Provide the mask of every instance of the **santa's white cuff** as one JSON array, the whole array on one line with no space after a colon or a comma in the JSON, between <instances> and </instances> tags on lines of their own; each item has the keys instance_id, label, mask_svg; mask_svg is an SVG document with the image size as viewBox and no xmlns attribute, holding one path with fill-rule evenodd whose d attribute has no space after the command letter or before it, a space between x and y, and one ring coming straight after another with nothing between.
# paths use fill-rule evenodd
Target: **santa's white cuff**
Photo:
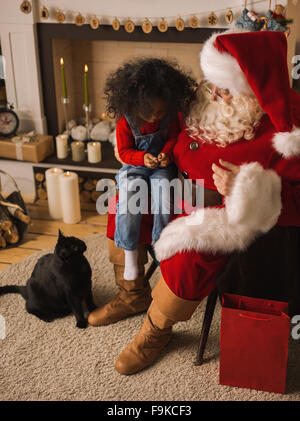
<instances>
[{"instance_id":1,"label":"santa's white cuff","mask_svg":"<svg viewBox=\"0 0 300 421\"><path fill-rule=\"evenodd\" d=\"M189 216L181 217L171 222L164 229L154 247L156 256L159 261L165 260L173 256L177 253L190 251L227 254L236 251L242 251L250 245L260 233L269 231L276 223L281 211L281 180L275 171L263 168L258 162L242 165L234 183L231 194L226 199L226 207L218 208L210 208L198 209Z\"/></svg>"},{"instance_id":2,"label":"santa's white cuff","mask_svg":"<svg viewBox=\"0 0 300 421\"><path fill-rule=\"evenodd\" d=\"M281 196L281 179L275 171L270 169L265 169L257 162L242 165L236 178L230 195L225 198L225 206L229 224L232 225L237 224L259 232L267 232L275 225L281 212L282 207Z\"/></svg>"}]
</instances>

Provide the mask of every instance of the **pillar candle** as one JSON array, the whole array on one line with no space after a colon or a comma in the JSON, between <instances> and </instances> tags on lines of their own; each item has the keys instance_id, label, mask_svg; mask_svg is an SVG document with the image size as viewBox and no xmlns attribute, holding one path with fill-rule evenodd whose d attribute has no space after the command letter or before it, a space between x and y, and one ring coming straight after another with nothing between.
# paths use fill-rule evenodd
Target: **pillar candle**
<instances>
[{"instance_id":1,"label":"pillar candle","mask_svg":"<svg viewBox=\"0 0 300 421\"><path fill-rule=\"evenodd\" d=\"M63 172L63 170L59 168L51 168L46 170L45 174L46 182L46 186L48 199L48 203L49 213L52 219L61 219L62 217L61 199L60 190L60 176Z\"/></svg>"},{"instance_id":2,"label":"pillar candle","mask_svg":"<svg viewBox=\"0 0 300 421\"><path fill-rule=\"evenodd\" d=\"M64 223L69 224L73 224L78 223L81 219L80 201L79 192L78 177L76 173L67 171L59 176L60 184L61 203L62 213L62 218Z\"/></svg>"},{"instance_id":3,"label":"pillar candle","mask_svg":"<svg viewBox=\"0 0 300 421\"><path fill-rule=\"evenodd\" d=\"M67 158L68 154L68 136L66 135L60 135L56 136L56 146L57 158L62 159L63 159Z\"/></svg>"},{"instance_id":4,"label":"pillar candle","mask_svg":"<svg viewBox=\"0 0 300 421\"><path fill-rule=\"evenodd\" d=\"M64 65L64 61L62 57L61 57L60 61L61 69L61 76L62 86L62 90L63 98L67 98L67 91L65 75Z\"/></svg>"},{"instance_id":5,"label":"pillar candle","mask_svg":"<svg viewBox=\"0 0 300 421\"><path fill-rule=\"evenodd\" d=\"M88 162L92 163L96 163L100 162L102 157L101 154L101 146L100 142L89 142L88 145L87 149L88 151Z\"/></svg>"},{"instance_id":6,"label":"pillar candle","mask_svg":"<svg viewBox=\"0 0 300 421\"><path fill-rule=\"evenodd\" d=\"M76 141L71 143L72 155L72 160L75 161L80 162L78 161L83 161L85 158L84 143L79 141Z\"/></svg>"}]
</instances>

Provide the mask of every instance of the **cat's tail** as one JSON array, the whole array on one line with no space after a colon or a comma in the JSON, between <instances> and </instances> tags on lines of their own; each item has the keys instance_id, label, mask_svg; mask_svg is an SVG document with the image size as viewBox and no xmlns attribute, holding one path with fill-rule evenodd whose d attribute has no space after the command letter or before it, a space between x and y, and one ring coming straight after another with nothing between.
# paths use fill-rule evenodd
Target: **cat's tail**
<instances>
[{"instance_id":1,"label":"cat's tail","mask_svg":"<svg viewBox=\"0 0 300 421\"><path fill-rule=\"evenodd\" d=\"M9 286L4 286L0 287L0 296L3 295L11 293L17 293L22 295L22 297L26 299L27 295L27 288L26 286L8 285Z\"/></svg>"}]
</instances>

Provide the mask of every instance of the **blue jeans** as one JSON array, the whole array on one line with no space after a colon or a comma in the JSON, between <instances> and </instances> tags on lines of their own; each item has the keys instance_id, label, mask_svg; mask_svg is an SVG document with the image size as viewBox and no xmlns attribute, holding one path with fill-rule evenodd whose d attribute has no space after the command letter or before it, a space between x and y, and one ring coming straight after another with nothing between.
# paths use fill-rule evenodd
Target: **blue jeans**
<instances>
[{"instance_id":1,"label":"blue jeans","mask_svg":"<svg viewBox=\"0 0 300 421\"><path fill-rule=\"evenodd\" d=\"M173 165L167 167L151 169L143 166L138 166L124 165L121 169L116 177L119 191L119 199L117 205L117 211L115 219L115 243L117 247L127 250L136 250L139 241L141 221L143 213L148 213L148 208L149 188L151 188L151 212L153 216L152 245L157 241L163 228L168 224L172 215L172 204L170 191L168 184L175 176L176 170ZM140 186L148 186L147 190L142 190Z\"/></svg>"}]
</instances>

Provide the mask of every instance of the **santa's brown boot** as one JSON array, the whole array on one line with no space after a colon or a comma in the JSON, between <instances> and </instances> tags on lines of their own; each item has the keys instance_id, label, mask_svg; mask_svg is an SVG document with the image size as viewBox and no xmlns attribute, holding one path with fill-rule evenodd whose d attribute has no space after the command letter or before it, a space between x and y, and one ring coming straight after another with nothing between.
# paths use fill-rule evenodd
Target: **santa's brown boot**
<instances>
[{"instance_id":1,"label":"santa's brown boot","mask_svg":"<svg viewBox=\"0 0 300 421\"><path fill-rule=\"evenodd\" d=\"M171 338L172 332L172 326L178 321L188 320L192 315L200 302L186 300L179 298L171 291L162 277L153 290L152 294L153 300L148 310L146 318L139 333L135 338L122 352L116 361L115 368L121 374L129 375L138 372L151 364L156 360L163 348L167 345Z\"/></svg>"},{"instance_id":2,"label":"santa's brown boot","mask_svg":"<svg viewBox=\"0 0 300 421\"><path fill-rule=\"evenodd\" d=\"M90 313L87 321L93 326L99 326L111 324L135 314L143 312L147 310L151 302L151 289L148 282L145 282L144 277L145 271L144 266L147 262L147 251L145 245L138 246L138 277L134 280L124 280L124 251L121 249L116 247L113 241L109 239L108 242L110 261L114 264L115 280L119 290L118 294L113 299L103 306Z\"/></svg>"}]
</instances>

